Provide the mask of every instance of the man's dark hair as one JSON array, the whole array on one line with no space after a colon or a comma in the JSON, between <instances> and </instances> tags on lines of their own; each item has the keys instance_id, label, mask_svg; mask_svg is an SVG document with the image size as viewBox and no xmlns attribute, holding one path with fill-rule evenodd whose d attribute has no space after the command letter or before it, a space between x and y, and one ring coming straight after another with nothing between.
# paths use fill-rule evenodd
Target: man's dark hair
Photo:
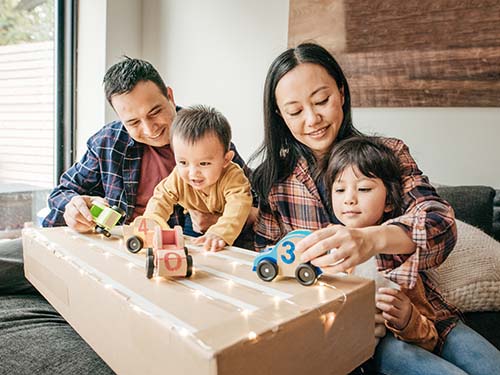
<instances>
[{"instance_id":1,"label":"man's dark hair","mask_svg":"<svg viewBox=\"0 0 500 375\"><path fill-rule=\"evenodd\" d=\"M225 116L214 108L201 105L196 105L190 107L184 108L178 112L172 124L170 132L171 142L173 137L177 136L186 141L192 144L206 135L211 133L217 136L224 148L225 153L229 151L231 139L231 128Z\"/></svg>"},{"instance_id":2,"label":"man's dark hair","mask_svg":"<svg viewBox=\"0 0 500 375\"><path fill-rule=\"evenodd\" d=\"M122 60L109 68L106 73L103 80L104 87L106 98L110 105L112 106L111 100L112 96L127 93L133 90L136 85L142 81L150 81L156 84L164 96L168 98L167 88L163 80L158 72L153 66L152 64L144 60L137 59L124 56Z\"/></svg>"}]
</instances>

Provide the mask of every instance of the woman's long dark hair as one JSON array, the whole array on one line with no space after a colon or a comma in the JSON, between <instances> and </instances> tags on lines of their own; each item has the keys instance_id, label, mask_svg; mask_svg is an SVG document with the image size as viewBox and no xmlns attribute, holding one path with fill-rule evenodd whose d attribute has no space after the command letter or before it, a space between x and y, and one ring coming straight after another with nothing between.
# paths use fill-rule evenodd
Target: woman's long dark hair
<instances>
[{"instance_id":1,"label":"woman's long dark hair","mask_svg":"<svg viewBox=\"0 0 500 375\"><path fill-rule=\"evenodd\" d=\"M315 167L317 162L310 148L296 140L279 113L275 95L277 85L283 76L299 65L305 63L312 63L322 66L335 81L339 90L343 90L344 97L343 112L343 120L336 141L361 134L352 124L350 93L348 84L344 74L338 63L328 51L319 45L311 43L305 43L285 51L274 60L269 69L266 78L264 92L264 141L257 151L251 156L250 161L262 158L262 163L257 167L252 176L252 185L262 201L266 202L271 189L274 184L287 178L293 171L297 162L301 157L305 158L310 166Z\"/></svg>"}]
</instances>

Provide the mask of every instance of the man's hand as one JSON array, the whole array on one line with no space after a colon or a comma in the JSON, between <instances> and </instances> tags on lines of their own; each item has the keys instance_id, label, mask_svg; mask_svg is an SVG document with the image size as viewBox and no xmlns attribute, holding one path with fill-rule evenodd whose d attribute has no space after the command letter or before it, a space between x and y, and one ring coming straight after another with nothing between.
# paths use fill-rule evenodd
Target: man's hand
<instances>
[{"instance_id":1,"label":"man's hand","mask_svg":"<svg viewBox=\"0 0 500 375\"><path fill-rule=\"evenodd\" d=\"M95 224L92 216L89 209L94 201L100 201L107 206L108 204L103 198L99 197L84 196L76 195L70 201L66 206L65 211L63 216L66 223L69 227L81 233L90 231L94 228Z\"/></svg>"},{"instance_id":2,"label":"man's hand","mask_svg":"<svg viewBox=\"0 0 500 375\"><path fill-rule=\"evenodd\" d=\"M412 305L409 299L404 292L389 288L379 288L376 294L376 307L382 311L382 317L393 327L398 330L403 330L407 326L411 316L412 310Z\"/></svg>"},{"instance_id":3,"label":"man's hand","mask_svg":"<svg viewBox=\"0 0 500 375\"><path fill-rule=\"evenodd\" d=\"M193 229L196 233L205 233L211 226L215 224L221 215L203 213L199 211L193 210L189 210L189 215L190 213Z\"/></svg>"},{"instance_id":4,"label":"man's hand","mask_svg":"<svg viewBox=\"0 0 500 375\"><path fill-rule=\"evenodd\" d=\"M221 250L225 247L226 244L224 240L220 237L216 235L211 233L208 233L200 237L196 238L192 241L194 244L199 245L203 244L203 246L204 250L209 251L215 252Z\"/></svg>"}]
</instances>

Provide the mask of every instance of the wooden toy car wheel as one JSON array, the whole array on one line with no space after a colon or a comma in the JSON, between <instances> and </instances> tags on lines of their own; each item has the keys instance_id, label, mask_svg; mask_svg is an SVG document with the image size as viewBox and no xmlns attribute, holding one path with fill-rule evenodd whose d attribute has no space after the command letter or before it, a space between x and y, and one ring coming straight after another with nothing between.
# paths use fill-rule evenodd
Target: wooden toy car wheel
<instances>
[{"instance_id":1,"label":"wooden toy car wheel","mask_svg":"<svg viewBox=\"0 0 500 375\"><path fill-rule=\"evenodd\" d=\"M267 260L263 260L258 264L257 271L257 275L264 281L271 281L277 276L278 272L278 267L274 262Z\"/></svg>"},{"instance_id":2,"label":"wooden toy car wheel","mask_svg":"<svg viewBox=\"0 0 500 375\"><path fill-rule=\"evenodd\" d=\"M186 258L187 262L187 266L186 277L190 277L192 274L193 264L193 260L191 255L187 255Z\"/></svg>"},{"instance_id":3,"label":"wooden toy car wheel","mask_svg":"<svg viewBox=\"0 0 500 375\"><path fill-rule=\"evenodd\" d=\"M152 278L154 271L154 256L152 255L147 255L146 258L146 275L148 279Z\"/></svg>"},{"instance_id":4,"label":"wooden toy car wheel","mask_svg":"<svg viewBox=\"0 0 500 375\"><path fill-rule=\"evenodd\" d=\"M317 279L317 275L315 270L313 266L308 263L304 263L299 265L296 269L295 274L296 279L303 285L305 286L309 286L315 283Z\"/></svg>"},{"instance_id":5,"label":"wooden toy car wheel","mask_svg":"<svg viewBox=\"0 0 500 375\"><path fill-rule=\"evenodd\" d=\"M133 236L128 239L127 238L126 246L129 251L133 253L136 253L141 250L143 246L143 242L142 239L136 236Z\"/></svg>"},{"instance_id":6,"label":"wooden toy car wheel","mask_svg":"<svg viewBox=\"0 0 500 375\"><path fill-rule=\"evenodd\" d=\"M103 234L104 236L109 238L111 235L111 233L104 228L98 225L96 225L95 230L95 232L99 234Z\"/></svg>"}]
</instances>

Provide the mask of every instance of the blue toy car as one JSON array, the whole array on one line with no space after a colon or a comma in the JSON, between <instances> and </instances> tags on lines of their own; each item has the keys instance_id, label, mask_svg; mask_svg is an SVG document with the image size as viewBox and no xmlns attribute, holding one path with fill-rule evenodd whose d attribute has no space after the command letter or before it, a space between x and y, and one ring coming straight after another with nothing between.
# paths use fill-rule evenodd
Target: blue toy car
<instances>
[{"instance_id":1,"label":"blue toy car","mask_svg":"<svg viewBox=\"0 0 500 375\"><path fill-rule=\"evenodd\" d=\"M308 286L314 284L322 273L321 269L313 265L309 262L305 263L300 263L300 259L296 256L295 251L296 243L311 233L311 230L294 230L281 239L275 246L267 248L268 250L258 255L254 261L252 270L264 281L272 281L278 275L294 277L303 285Z\"/></svg>"}]
</instances>

